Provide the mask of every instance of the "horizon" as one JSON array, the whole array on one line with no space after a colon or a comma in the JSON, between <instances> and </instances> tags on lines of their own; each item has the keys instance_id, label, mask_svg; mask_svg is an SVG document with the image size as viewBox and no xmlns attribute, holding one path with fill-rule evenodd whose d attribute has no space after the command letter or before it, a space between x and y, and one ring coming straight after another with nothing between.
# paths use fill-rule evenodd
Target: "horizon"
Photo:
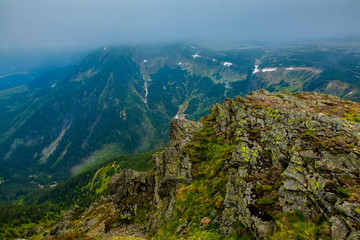
<instances>
[{"instance_id":1,"label":"horizon","mask_svg":"<svg viewBox=\"0 0 360 240\"><path fill-rule=\"evenodd\" d=\"M128 0L121 1L109 0L100 2L95 0L84 1L56 0L49 2L44 0L24 1L3 0L0 4L0 52L21 50L28 51L42 50L47 51L59 51L68 50L73 51L94 49L102 46L129 44L133 45L163 42L189 42L222 45L234 45L248 43L262 45L284 45L298 42L323 40L336 38L359 37L360 31L357 27L360 23L360 2L355 0L346 0L342 1L332 0L305 1L288 3L284 0L274 0L270 2L259 0L251 1L247 0L239 1L232 0L222 1L198 1L194 2L187 0L170 2L162 0L147 1L143 0L132 1Z\"/></svg>"}]
</instances>

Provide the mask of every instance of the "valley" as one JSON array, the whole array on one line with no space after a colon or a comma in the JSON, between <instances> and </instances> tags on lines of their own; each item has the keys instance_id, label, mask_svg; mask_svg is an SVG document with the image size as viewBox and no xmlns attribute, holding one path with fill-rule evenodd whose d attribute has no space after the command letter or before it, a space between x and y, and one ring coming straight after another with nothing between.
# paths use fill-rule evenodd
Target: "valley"
<instances>
[{"instance_id":1,"label":"valley","mask_svg":"<svg viewBox=\"0 0 360 240\"><path fill-rule=\"evenodd\" d=\"M281 48L270 48L258 47L228 50L213 50L194 45L181 44L112 47L110 46L96 50L75 65L49 72L23 86L0 91L0 104L1 120L0 135L1 163L4 167L0 171L0 176L6 184L0 184L0 198L2 202L10 202L27 196L39 184L48 188L56 182L60 182L74 174L74 167L102 162L105 158L95 157L105 153L106 158L122 155L143 152L164 147L168 141L169 120L177 115L192 120L197 120L207 114L210 106L223 100L227 97L244 96L253 90L263 88L272 91L319 91L355 101L360 101L359 82L359 49L352 47L292 46ZM31 185L28 176L36 174L40 180Z\"/></svg>"},{"instance_id":2,"label":"valley","mask_svg":"<svg viewBox=\"0 0 360 240\"><path fill-rule=\"evenodd\" d=\"M19 217L15 225L9 221L2 223L16 230L15 234L5 231L4 235L20 236L26 226L44 225L47 232L54 222L61 218L61 211L67 210L78 204L83 211L93 202L109 195L108 181L115 173L130 166L135 170L150 170L152 165L151 155L168 145L171 119L197 121L207 115L211 106L238 96L244 97L254 90L265 89L271 92L292 92L296 95L306 91L330 94L345 100L360 102L360 47L351 45L299 45L279 47L246 47L222 50L207 48L192 44L171 44L108 46L95 50L75 64L50 71L18 86L0 91L0 202L5 212L17 216L26 207L30 213L40 205L39 211L48 217ZM360 122L360 116L356 109L345 111L333 109L331 113L346 121ZM10 204L19 204L12 213L9 209ZM46 212L55 212L50 217ZM229 149L223 149L225 156ZM61 191L65 197L58 196Z\"/></svg>"}]
</instances>

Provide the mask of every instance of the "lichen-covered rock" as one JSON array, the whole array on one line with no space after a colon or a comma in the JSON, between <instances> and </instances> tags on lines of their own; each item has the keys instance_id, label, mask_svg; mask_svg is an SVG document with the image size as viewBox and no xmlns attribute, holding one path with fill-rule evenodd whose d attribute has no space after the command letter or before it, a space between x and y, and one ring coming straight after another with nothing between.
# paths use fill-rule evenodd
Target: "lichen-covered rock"
<instances>
[{"instance_id":1,"label":"lichen-covered rock","mask_svg":"<svg viewBox=\"0 0 360 240\"><path fill-rule=\"evenodd\" d=\"M335 239L356 239L360 231L360 127L353 116L360 116L360 104L318 93L274 94L261 89L252 93L246 98L226 99L223 103L214 105L207 116L198 123L182 119L171 120L170 142L165 150L153 156L154 166L153 173L136 177L150 183L146 177L153 178L153 210L149 212L148 231L163 228L172 217L178 222L174 229L179 229L173 234L182 234L185 224L188 233L196 225L201 226L201 220L208 215L187 216L187 222L197 219L198 223L188 224L179 218L179 214L193 212L183 199L191 199L189 190L194 182L200 186L200 181L221 186L215 176L226 177L223 188L207 188L208 194L219 201L205 199L205 203L198 203L210 207L212 229L218 229L225 236L244 233L242 226L258 239L267 238L282 231L281 226L286 221L290 224L301 221L311 221L317 230L294 233L294 238L303 234L311 234L306 238L331 237ZM143 194L133 183L134 175L139 174L122 172L116 177L118 184L110 187L116 189L118 201L119 215L134 216L137 202L129 203L126 199L133 194ZM205 166L210 158L215 166ZM211 152L204 152L204 148L214 152L211 158ZM291 220L294 213L297 220ZM184 187L179 190L179 184ZM126 207L120 208L121 203Z\"/></svg>"},{"instance_id":2,"label":"lichen-covered rock","mask_svg":"<svg viewBox=\"0 0 360 240\"><path fill-rule=\"evenodd\" d=\"M349 227L341 216L334 216L330 218L330 222L332 226L331 229L332 234L331 235L332 239L336 239L341 240L346 239L346 238L349 234Z\"/></svg>"},{"instance_id":3,"label":"lichen-covered rock","mask_svg":"<svg viewBox=\"0 0 360 240\"><path fill-rule=\"evenodd\" d=\"M192 133L197 130L201 129L202 125L203 124L184 119L172 119L170 123L171 127L169 136L171 140L166 149L162 152L153 156L154 165L155 183L154 196L155 212L151 217L148 226L148 230L156 230L161 224L169 219L172 213L175 200L175 196L178 184L184 182L191 182L192 178L190 171L191 169L191 162L188 155L184 150L185 145L193 139Z\"/></svg>"},{"instance_id":4,"label":"lichen-covered rock","mask_svg":"<svg viewBox=\"0 0 360 240\"><path fill-rule=\"evenodd\" d=\"M101 197L99 201L91 204L88 208L84 210L77 206L77 205L72 209L64 213L62 220L52 227L48 235L45 239L73 239L79 236L94 236L99 234L99 232L104 232L105 225L106 221L112 218L117 215L111 197Z\"/></svg>"},{"instance_id":5,"label":"lichen-covered rock","mask_svg":"<svg viewBox=\"0 0 360 240\"><path fill-rule=\"evenodd\" d=\"M281 172L281 186L277 190L279 209L283 212L297 211L312 219L318 214L323 214L328 220L336 213L347 218L349 223L334 221L332 230L344 225L348 227L348 233L355 231L359 228L357 205L346 202L347 198L341 197L336 191L344 187L352 188L354 197L358 203L360 159L358 155L359 145L359 125L353 122L349 122L335 117L317 113L316 108L325 109L325 105L333 105L335 101L349 104L353 103L324 95L304 93L297 96L286 94L274 94L261 90L254 92L243 101L236 100L227 100L223 103L213 107L211 112L215 117L214 128L218 135L228 138L232 133L237 143L231 162L231 166L236 169L229 175L226 198L224 202L223 221L221 230L225 236L233 233L231 227L232 223L239 219L257 238L263 238L272 232L274 226L271 213L267 217L264 213L265 208L256 203L262 193L254 187L267 181L263 178L252 179L247 177L256 175L261 176L263 172L269 171L269 166L275 166L277 170ZM264 222L268 226L264 232ZM345 183L351 181L354 185Z\"/></svg>"},{"instance_id":6,"label":"lichen-covered rock","mask_svg":"<svg viewBox=\"0 0 360 240\"><path fill-rule=\"evenodd\" d=\"M125 170L120 170L120 172L111 178L109 182L109 188L114 200L113 201L116 209L118 213L120 219L124 221L132 221L136 215L138 206L145 201L151 201L154 187L154 177L151 173L139 172L129 169Z\"/></svg>"},{"instance_id":7,"label":"lichen-covered rock","mask_svg":"<svg viewBox=\"0 0 360 240\"><path fill-rule=\"evenodd\" d=\"M75 213L79 208L79 206L75 205L72 209L64 213L63 216L62 220L52 227L50 231L50 235L59 236L64 235L70 232L71 231L70 227L71 223L71 219Z\"/></svg>"}]
</instances>

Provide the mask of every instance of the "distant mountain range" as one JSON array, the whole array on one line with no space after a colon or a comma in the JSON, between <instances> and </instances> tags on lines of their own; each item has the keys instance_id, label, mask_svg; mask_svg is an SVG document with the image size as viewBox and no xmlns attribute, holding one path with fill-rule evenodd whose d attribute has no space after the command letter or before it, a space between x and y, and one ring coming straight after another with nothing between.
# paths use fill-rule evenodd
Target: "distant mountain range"
<instances>
[{"instance_id":1,"label":"distant mountain range","mask_svg":"<svg viewBox=\"0 0 360 240\"><path fill-rule=\"evenodd\" d=\"M227 97L244 96L254 89L264 88L270 91L316 91L330 94L355 101L360 101L360 49L350 46L292 46L273 48L264 48L258 47L221 50L208 49L186 44L170 44L166 45L152 45L109 47L97 49L75 65L51 71L34 80L24 82L26 84L0 91L0 202L21 201L24 197L55 185L73 174L79 173L114 156L143 152L164 147L168 141L169 121L173 117L197 120L207 114L211 105L221 102Z\"/></svg>"}]
</instances>

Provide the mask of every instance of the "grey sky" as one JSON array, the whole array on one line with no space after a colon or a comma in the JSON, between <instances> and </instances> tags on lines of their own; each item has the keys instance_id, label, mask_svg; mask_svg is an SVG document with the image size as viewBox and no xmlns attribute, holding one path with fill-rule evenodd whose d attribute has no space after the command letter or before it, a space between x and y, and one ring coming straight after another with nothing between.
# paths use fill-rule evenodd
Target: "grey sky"
<instances>
[{"instance_id":1,"label":"grey sky","mask_svg":"<svg viewBox=\"0 0 360 240\"><path fill-rule=\"evenodd\" d=\"M0 0L0 48L50 48L95 47L112 44L185 40L189 41L226 42L234 42L247 40L280 42L311 38L319 38L360 33L360 0L354 0L188 0Z\"/></svg>"}]
</instances>

